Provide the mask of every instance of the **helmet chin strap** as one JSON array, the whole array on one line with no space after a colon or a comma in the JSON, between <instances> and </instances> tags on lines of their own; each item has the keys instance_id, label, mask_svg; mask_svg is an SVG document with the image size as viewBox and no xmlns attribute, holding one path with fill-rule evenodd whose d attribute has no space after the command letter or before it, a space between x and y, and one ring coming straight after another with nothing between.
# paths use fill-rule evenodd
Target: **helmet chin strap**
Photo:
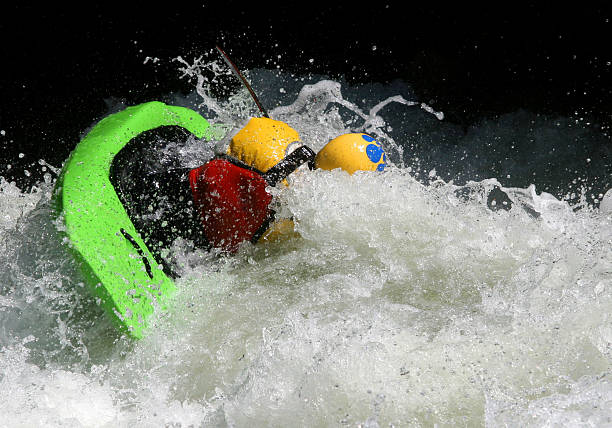
<instances>
[{"instance_id":1,"label":"helmet chin strap","mask_svg":"<svg viewBox=\"0 0 612 428\"><path fill-rule=\"evenodd\" d=\"M269 116L264 108L260 102L254 91L246 79L242 74L235 64L231 61L228 55L217 45L216 48L222 56L224 60L231 69L234 74L238 77L249 92L263 116L264 117L269 118Z\"/></svg>"}]
</instances>

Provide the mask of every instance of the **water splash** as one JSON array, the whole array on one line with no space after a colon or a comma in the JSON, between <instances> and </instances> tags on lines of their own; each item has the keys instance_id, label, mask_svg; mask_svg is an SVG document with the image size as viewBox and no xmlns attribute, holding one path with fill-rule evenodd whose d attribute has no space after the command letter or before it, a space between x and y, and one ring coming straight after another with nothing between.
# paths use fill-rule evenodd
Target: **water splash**
<instances>
[{"instance_id":1,"label":"water splash","mask_svg":"<svg viewBox=\"0 0 612 428\"><path fill-rule=\"evenodd\" d=\"M135 344L116 334L83 286L83 280L49 214L53 176L29 193L0 180L0 262L0 412L9 426L33 424L48 426L241 426L254 423L263 426L550 425L608 424L610 418L612 342L610 318L612 300L612 214L609 192L601 195L599 207L586 203L573 205L535 186L509 186L505 174L453 181L439 177L454 166L442 155L434 166L424 163L427 179L417 176L415 164L402 161L415 155L416 129L434 152L444 153L444 141L456 137L455 129L423 108L409 93L380 85L356 88L321 77L304 78L254 69L249 76L270 107L271 116L288 121L315 150L340 133L361 130L373 132L398 161L383 174L358 173L352 176L340 171L301 171L275 198L280 213L293 217L299 237L262 245L245 244L235 257L223 258L193 249L185 242L176 242L174 250L183 268L171 309L154 319L155 332ZM246 93L239 91L228 99L214 99L208 91L213 81L191 68L196 90L182 102L196 105L227 125L227 136L257 111ZM498 135L520 134L523 112L514 119L477 128L461 141L472 153L485 157L483 142ZM182 152L186 159L205 155L193 140ZM284 102L274 105L269 94L277 94ZM201 59L197 67L217 67Z\"/></svg>"}]
</instances>

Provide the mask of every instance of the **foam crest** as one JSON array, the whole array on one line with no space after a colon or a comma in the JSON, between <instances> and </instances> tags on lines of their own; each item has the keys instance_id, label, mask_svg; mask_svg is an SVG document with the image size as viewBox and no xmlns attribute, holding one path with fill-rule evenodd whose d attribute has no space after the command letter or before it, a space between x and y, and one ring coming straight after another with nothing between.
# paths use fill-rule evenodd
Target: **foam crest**
<instances>
[{"instance_id":1,"label":"foam crest","mask_svg":"<svg viewBox=\"0 0 612 428\"><path fill-rule=\"evenodd\" d=\"M235 426L413 426L433 425L490 426L605 425L610 417L610 387L612 288L612 222L609 193L602 192L599 208L582 200L577 206L537 185L514 186L505 174L492 173L486 145L498 135L509 139L524 132L525 112L480 125L454 141L459 132L430 107L418 102L407 89L377 84L358 88L323 77L298 78L287 73L253 69L247 73L274 117L288 122L315 151L342 132L371 131L397 160L382 173L301 170L290 179L290 186L274 189L276 212L293 219L300 236L261 245L244 244L236 256L226 257L193 249L188 242L176 241L173 251L181 264L178 290L167 312L155 314L152 335L132 343L114 331L88 293L51 216L51 182L43 183L29 194L0 180L0 412L9 426ZM228 135L257 112L244 89L220 101L210 91L229 71L203 57L193 63L178 58L184 77L194 80L195 92L179 103L197 106L214 121L223 122ZM197 162L211 154L211 146L192 141L177 153L183 160ZM551 149L545 136L563 137L558 126L537 121L539 153ZM462 171L483 169L491 173L484 177L469 173L459 181L446 178L463 152ZM416 160L422 141L428 141L431 158ZM501 167L520 175L523 169L509 161ZM511 159L509 146L497 148Z\"/></svg>"}]
</instances>

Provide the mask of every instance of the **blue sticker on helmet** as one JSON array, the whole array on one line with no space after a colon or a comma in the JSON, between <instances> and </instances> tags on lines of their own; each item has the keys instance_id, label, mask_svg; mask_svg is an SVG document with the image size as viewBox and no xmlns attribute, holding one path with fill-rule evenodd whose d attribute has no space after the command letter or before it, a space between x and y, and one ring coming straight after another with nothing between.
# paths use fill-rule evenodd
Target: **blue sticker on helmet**
<instances>
[{"instance_id":1,"label":"blue sticker on helmet","mask_svg":"<svg viewBox=\"0 0 612 428\"><path fill-rule=\"evenodd\" d=\"M374 163L378 163L383 155L384 153L382 149L378 146L374 144L369 144L366 148L366 153L369 159Z\"/></svg>"},{"instance_id":2,"label":"blue sticker on helmet","mask_svg":"<svg viewBox=\"0 0 612 428\"><path fill-rule=\"evenodd\" d=\"M386 163L382 163L377 166L377 171L383 171L387 164Z\"/></svg>"},{"instance_id":3,"label":"blue sticker on helmet","mask_svg":"<svg viewBox=\"0 0 612 428\"><path fill-rule=\"evenodd\" d=\"M362 137L365 141L370 142L374 141L374 138L366 134L362 134Z\"/></svg>"}]
</instances>

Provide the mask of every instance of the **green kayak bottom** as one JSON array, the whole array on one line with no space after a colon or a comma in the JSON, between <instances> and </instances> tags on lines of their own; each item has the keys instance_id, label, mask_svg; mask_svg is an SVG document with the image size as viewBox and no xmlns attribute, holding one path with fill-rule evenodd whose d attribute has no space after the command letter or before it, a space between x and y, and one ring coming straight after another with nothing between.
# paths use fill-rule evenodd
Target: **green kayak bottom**
<instances>
[{"instance_id":1,"label":"green kayak bottom","mask_svg":"<svg viewBox=\"0 0 612 428\"><path fill-rule=\"evenodd\" d=\"M116 155L134 138L144 132L163 126L179 126L194 134L197 138L212 139L216 131L201 115L187 108L168 105L155 101L133 106L104 118L82 139L67 160L57 181L53 197L59 218L63 221L71 249L81 264L85 279L92 291L115 324L130 337L139 338L146 334L149 317L157 310L163 310L168 299L176 288L173 282L156 261L131 221L109 178L112 162Z\"/></svg>"}]
</instances>

